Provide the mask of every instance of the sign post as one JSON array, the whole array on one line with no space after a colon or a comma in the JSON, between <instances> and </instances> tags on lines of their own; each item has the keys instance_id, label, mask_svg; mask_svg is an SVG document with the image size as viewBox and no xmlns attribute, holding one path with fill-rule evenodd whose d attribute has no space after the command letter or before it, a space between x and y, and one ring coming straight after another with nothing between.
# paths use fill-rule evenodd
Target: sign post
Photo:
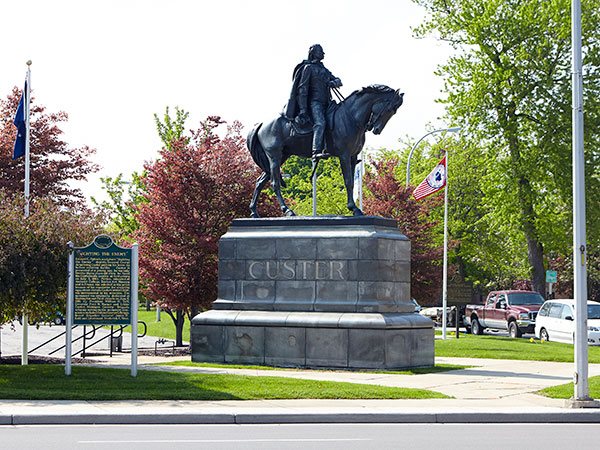
<instances>
[{"instance_id":1,"label":"sign post","mask_svg":"<svg viewBox=\"0 0 600 450\"><path fill-rule=\"evenodd\" d=\"M472 303L473 293L472 283L460 280L452 279L448 284L448 302L455 307L456 335L457 340L459 337L459 329L461 317L461 307L466 305Z\"/></svg>"},{"instance_id":2,"label":"sign post","mask_svg":"<svg viewBox=\"0 0 600 450\"><path fill-rule=\"evenodd\" d=\"M546 272L546 281L548 284L548 298L551 298L553 291L553 283L557 283L557 272L548 270Z\"/></svg>"},{"instance_id":3,"label":"sign post","mask_svg":"<svg viewBox=\"0 0 600 450\"><path fill-rule=\"evenodd\" d=\"M134 244L132 249L118 247L108 235L99 235L88 247L76 248L70 242L67 319L65 374L71 375L72 344L71 331L73 324L90 325L131 325L132 337L131 345L132 357L131 374L135 377L137 373L137 319L138 297L138 245Z\"/></svg>"}]
</instances>

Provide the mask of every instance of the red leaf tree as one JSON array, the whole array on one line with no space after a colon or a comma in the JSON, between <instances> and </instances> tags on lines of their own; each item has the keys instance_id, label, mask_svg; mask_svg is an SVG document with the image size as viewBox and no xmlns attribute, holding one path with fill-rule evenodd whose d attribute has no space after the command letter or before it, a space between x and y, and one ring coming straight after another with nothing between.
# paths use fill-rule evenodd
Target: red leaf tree
<instances>
[{"instance_id":1,"label":"red leaf tree","mask_svg":"<svg viewBox=\"0 0 600 450\"><path fill-rule=\"evenodd\" d=\"M218 117L209 117L199 130L190 139L184 138L174 141L160 151L160 159L145 165L147 173L143 181L147 191L145 195L147 202L138 206L138 218L140 226L135 235L140 245L140 273L144 283L143 291L147 298L166 308L175 323L177 331L176 345L182 346L183 312L190 318L197 311L209 307L216 298L218 274L218 240L228 229L233 219L249 216L249 205L258 173L240 134L241 124L235 123L229 128L225 138L219 138L214 129L223 123ZM275 215L277 210L273 202L267 200L265 213Z\"/></svg>"},{"instance_id":2,"label":"red leaf tree","mask_svg":"<svg viewBox=\"0 0 600 450\"><path fill-rule=\"evenodd\" d=\"M424 304L435 304L441 297L443 247L436 243L439 233L438 222L429 218L431 209L443 202L443 195L432 195L417 202L412 195L414 187L407 187L400 183L395 175L399 162L398 158L386 158L372 163L375 170L367 173L364 180L365 186L369 192L364 201L364 210L367 214L397 219L399 229L411 240L411 295Z\"/></svg>"},{"instance_id":3,"label":"red leaf tree","mask_svg":"<svg viewBox=\"0 0 600 450\"><path fill-rule=\"evenodd\" d=\"M32 103L31 107L30 164L30 186L31 198L47 198L63 206L75 206L82 207L86 199L81 191L68 185L71 180L85 180L88 175L97 171L99 167L88 159L96 152L86 146L79 148L72 148L62 140L62 131L59 127L59 123L68 121L66 112L46 113L46 107ZM25 158L11 159L17 131L13 121L22 92L15 87L5 100L0 100L0 186L9 196L22 194L24 190L24 171Z\"/></svg>"}]
</instances>

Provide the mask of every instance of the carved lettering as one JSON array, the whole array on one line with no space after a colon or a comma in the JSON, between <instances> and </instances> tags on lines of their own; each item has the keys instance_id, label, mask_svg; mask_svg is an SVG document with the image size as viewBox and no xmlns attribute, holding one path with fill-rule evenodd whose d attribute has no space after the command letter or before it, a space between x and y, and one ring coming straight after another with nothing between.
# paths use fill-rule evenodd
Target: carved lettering
<instances>
[{"instance_id":1,"label":"carved lettering","mask_svg":"<svg viewBox=\"0 0 600 450\"><path fill-rule=\"evenodd\" d=\"M296 274L295 273L295 265L293 261L284 261L283 264L284 269L289 272L289 276L285 278L292 279L295 279Z\"/></svg>"},{"instance_id":2,"label":"carved lettering","mask_svg":"<svg viewBox=\"0 0 600 450\"><path fill-rule=\"evenodd\" d=\"M254 279L258 279L258 277L254 272L253 270L255 266L260 264L262 262L260 261L254 261L250 263L249 268L249 272L250 278Z\"/></svg>"},{"instance_id":3,"label":"carved lettering","mask_svg":"<svg viewBox=\"0 0 600 450\"><path fill-rule=\"evenodd\" d=\"M342 270L344 266L342 261L330 261L330 268L329 279L334 279L334 271L338 273L339 277L340 280L344 280L344 276L342 272ZM335 269L334 266L338 266Z\"/></svg>"},{"instance_id":4,"label":"carved lettering","mask_svg":"<svg viewBox=\"0 0 600 450\"><path fill-rule=\"evenodd\" d=\"M305 280L347 280L344 273L347 262L342 260L329 261L325 260L318 260L314 261L304 260L284 260L280 261L268 260L259 260L257 261L251 261L248 266L248 274L250 279L291 280L296 279L298 264L299 278Z\"/></svg>"},{"instance_id":5,"label":"carved lettering","mask_svg":"<svg viewBox=\"0 0 600 450\"><path fill-rule=\"evenodd\" d=\"M307 278L307 266L309 263L309 261L299 261L300 264L302 264L302 279L306 280Z\"/></svg>"},{"instance_id":6,"label":"carved lettering","mask_svg":"<svg viewBox=\"0 0 600 450\"><path fill-rule=\"evenodd\" d=\"M272 280L277 279L279 272L279 262L275 260L275 272L276 273L272 274L271 267L271 262L273 261L267 261L266 264L266 274L268 278Z\"/></svg>"},{"instance_id":7,"label":"carved lettering","mask_svg":"<svg viewBox=\"0 0 600 450\"><path fill-rule=\"evenodd\" d=\"M315 264L315 279L318 280L324 280L331 279L331 273L325 273L325 276L320 276L321 273L325 272L328 267L326 263L326 261L316 261ZM325 270L321 270L320 267L325 267Z\"/></svg>"}]
</instances>

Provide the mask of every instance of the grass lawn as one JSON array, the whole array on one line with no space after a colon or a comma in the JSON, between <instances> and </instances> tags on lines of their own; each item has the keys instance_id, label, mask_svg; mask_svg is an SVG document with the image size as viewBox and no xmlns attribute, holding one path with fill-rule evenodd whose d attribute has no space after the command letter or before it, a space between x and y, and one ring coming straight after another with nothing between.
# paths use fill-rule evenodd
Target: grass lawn
<instances>
[{"instance_id":1,"label":"grass lawn","mask_svg":"<svg viewBox=\"0 0 600 450\"><path fill-rule=\"evenodd\" d=\"M539 394L550 398L561 399L568 399L574 396L574 385L575 384L571 383L550 387L537 392ZM589 385L589 396L596 399L600 398L600 375L595 377L591 377L588 379Z\"/></svg>"},{"instance_id":2,"label":"grass lawn","mask_svg":"<svg viewBox=\"0 0 600 450\"><path fill-rule=\"evenodd\" d=\"M147 335L150 336L163 337L171 340L175 340L175 326L173 321L167 313L163 312L161 314L161 321L156 323L156 309L152 307L151 311L146 311L145 307L138 309L138 321L142 321L146 323L147 327ZM183 328L183 341L189 341L190 337L190 323L186 318ZM124 332L130 332L131 326L124 327ZM143 326L138 325L138 333L143 332Z\"/></svg>"},{"instance_id":3,"label":"grass lawn","mask_svg":"<svg viewBox=\"0 0 600 450\"><path fill-rule=\"evenodd\" d=\"M439 357L460 357L502 359L574 362L574 350L573 345L553 342L544 342L522 338L515 339L506 337L461 335L459 339L451 336L445 340L435 339L435 355ZM600 363L600 347L589 346L589 363Z\"/></svg>"},{"instance_id":4,"label":"grass lawn","mask_svg":"<svg viewBox=\"0 0 600 450\"><path fill-rule=\"evenodd\" d=\"M176 366L201 367L240 369L265 370L296 370L298 369L285 368L268 366L246 365L227 364L207 363L198 363L190 361L172 361L174 362L162 363L158 363L155 365ZM408 375L424 374L433 373L437 373L463 369L470 367L470 366L453 365L445 364L441 364L428 368L416 368L399 371L392 371L388 370L382 371L368 370L354 370L355 372L376 373ZM337 371L334 369L314 369L321 371Z\"/></svg>"},{"instance_id":5,"label":"grass lawn","mask_svg":"<svg viewBox=\"0 0 600 450\"><path fill-rule=\"evenodd\" d=\"M13 365L0 365L0 399L54 400L228 400L277 399L412 399L451 398L437 392L415 389L387 387L349 383L306 380L278 377L267 377L179 373L175 372L139 371L136 378L132 378L128 369L100 368L74 366L70 377L64 376L64 366L48 365L23 366Z\"/></svg>"}]
</instances>

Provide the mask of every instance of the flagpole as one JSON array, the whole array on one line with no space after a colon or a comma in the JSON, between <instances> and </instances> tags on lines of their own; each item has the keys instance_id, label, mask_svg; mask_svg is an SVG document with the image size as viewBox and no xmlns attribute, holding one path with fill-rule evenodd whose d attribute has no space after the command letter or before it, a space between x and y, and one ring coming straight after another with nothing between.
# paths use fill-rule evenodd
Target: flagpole
<instances>
[{"instance_id":1,"label":"flagpole","mask_svg":"<svg viewBox=\"0 0 600 450\"><path fill-rule=\"evenodd\" d=\"M24 214L25 218L29 218L30 210L29 206L30 200L30 117L30 102L31 80L31 74L30 67L33 61L29 60L27 62L28 69L27 70L24 105L26 120L25 153L25 174L24 187L25 207ZM23 324L22 335L22 365L28 365L28 315L25 307L24 309L22 319Z\"/></svg>"},{"instance_id":2,"label":"flagpole","mask_svg":"<svg viewBox=\"0 0 600 450\"><path fill-rule=\"evenodd\" d=\"M442 308L442 339L446 339L447 327L447 253L448 219L448 168L449 152L446 150L445 159L445 181L446 179L444 195L445 200L444 205L444 242L443 265L443 285ZM458 312L457 317L458 319Z\"/></svg>"},{"instance_id":3,"label":"flagpole","mask_svg":"<svg viewBox=\"0 0 600 450\"><path fill-rule=\"evenodd\" d=\"M26 137L25 160L25 186L24 190L25 198L25 218L29 217L30 185L29 187L30 181L30 102L31 80L31 73L30 68L32 61L30 60L26 63L28 67L27 71L26 96L25 106L26 120Z\"/></svg>"}]
</instances>

